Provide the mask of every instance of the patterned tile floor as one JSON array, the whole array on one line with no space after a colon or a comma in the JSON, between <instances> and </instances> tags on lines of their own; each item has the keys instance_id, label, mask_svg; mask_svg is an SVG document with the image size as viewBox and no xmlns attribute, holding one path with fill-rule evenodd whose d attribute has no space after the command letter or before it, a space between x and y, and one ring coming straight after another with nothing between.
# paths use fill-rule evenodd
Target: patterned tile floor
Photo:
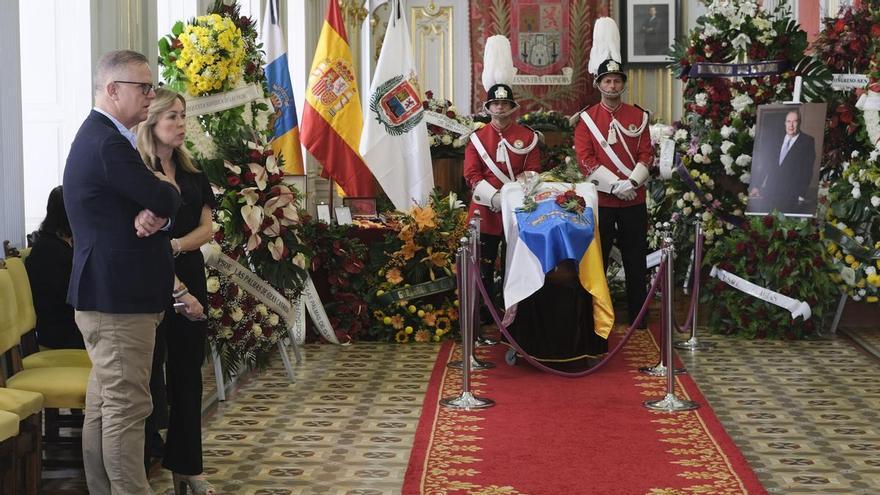
<instances>
[{"instance_id":1,"label":"patterned tile floor","mask_svg":"<svg viewBox=\"0 0 880 495\"><path fill-rule=\"evenodd\" d=\"M205 458L208 474L222 494L313 494L378 495L399 493L427 382L438 349L436 345L408 346L362 343L350 347L306 346L304 362L296 368L296 383L290 384L279 361L266 374L240 379L227 401L208 409L205 422ZM771 494L880 494L880 361L843 336L816 342L744 341L702 334L700 339L715 344L714 350L679 353L716 413ZM48 472L45 494L86 494L81 471ZM162 470L154 470L150 481L157 494L171 493L170 476ZM879 341L877 331L865 337ZM206 392L214 386L206 381Z\"/></svg>"}]
</instances>

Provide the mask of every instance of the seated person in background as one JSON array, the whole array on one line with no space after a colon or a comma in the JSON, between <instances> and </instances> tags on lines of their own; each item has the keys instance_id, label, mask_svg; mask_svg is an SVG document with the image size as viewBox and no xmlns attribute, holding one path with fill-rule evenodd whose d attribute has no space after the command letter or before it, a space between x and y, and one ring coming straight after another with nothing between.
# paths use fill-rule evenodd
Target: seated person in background
<instances>
[{"instance_id":1,"label":"seated person in background","mask_svg":"<svg viewBox=\"0 0 880 495\"><path fill-rule=\"evenodd\" d=\"M74 320L74 308L66 302L67 293L72 266L73 251L72 246L73 239L63 200L62 186L57 186L50 193L47 205L47 214L39 229L32 236L31 254L24 260L30 282L37 319L36 326L36 334L39 345L48 348L85 348L83 338Z\"/></svg>"}]
</instances>

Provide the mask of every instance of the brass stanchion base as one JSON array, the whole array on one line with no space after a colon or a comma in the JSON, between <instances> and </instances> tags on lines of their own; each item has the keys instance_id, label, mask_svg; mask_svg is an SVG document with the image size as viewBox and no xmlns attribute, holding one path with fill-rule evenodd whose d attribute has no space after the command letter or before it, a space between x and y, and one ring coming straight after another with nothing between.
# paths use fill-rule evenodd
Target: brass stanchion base
<instances>
[{"instance_id":1,"label":"brass stanchion base","mask_svg":"<svg viewBox=\"0 0 880 495\"><path fill-rule=\"evenodd\" d=\"M696 337L692 337L685 341L674 342L674 347L678 349L691 350L708 350L714 348L714 344L711 343L698 341Z\"/></svg>"},{"instance_id":2,"label":"brass stanchion base","mask_svg":"<svg viewBox=\"0 0 880 495\"><path fill-rule=\"evenodd\" d=\"M644 407L653 410L671 412L693 410L699 408L701 405L693 401L678 398L678 397L671 393L667 393L667 395L662 399L647 401L643 402Z\"/></svg>"},{"instance_id":3,"label":"brass stanchion base","mask_svg":"<svg viewBox=\"0 0 880 495\"><path fill-rule=\"evenodd\" d=\"M450 397L441 399L440 404L445 407L463 410L482 409L494 406L495 402L490 399L477 397L469 392L463 392L457 397Z\"/></svg>"},{"instance_id":4,"label":"brass stanchion base","mask_svg":"<svg viewBox=\"0 0 880 495\"><path fill-rule=\"evenodd\" d=\"M666 376L667 368L664 364L661 363L656 365L652 366L639 367L639 372L652 376ZM676 368L674 371L676 375L688 373L687 372L686 368Z\"/></svg>"},{"instance_id":5,"label":"brass stanchion base","mask_svg":"<svg viewBox=\"0 0 880 495\"><path fill-rule=\"evenodd\" d=\"M478 360L476 357L472 356L471 361L471 370L475 371L495 368L494 363L487 361ZM461 360L457 360L455 361L451 361L446 365L450 368L457 369L462 369L462 364L463 364Z\"/></svg>"}]
</instances>

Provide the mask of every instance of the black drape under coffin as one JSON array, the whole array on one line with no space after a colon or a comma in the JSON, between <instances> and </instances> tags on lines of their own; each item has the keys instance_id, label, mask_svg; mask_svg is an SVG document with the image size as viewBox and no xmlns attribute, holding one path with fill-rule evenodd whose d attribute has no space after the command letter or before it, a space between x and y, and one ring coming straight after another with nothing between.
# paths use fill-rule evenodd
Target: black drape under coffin
<instances>
[{"instance_id":1,"label":"black drape under coffin","mask_svg":"<svg viewBox=\"0 0 880 495\"><path fill-rule=\"evenodd\" d=\"M565 261L547 274L542 288L518 304L516 318L508 329L511 335L524 350L547 366L564 371L574 371L586 369L608 350L607 340L596 335L594 331L592 297L581 285L578 279L577 268L573 261Z\"/></svg>"}]
</instances>

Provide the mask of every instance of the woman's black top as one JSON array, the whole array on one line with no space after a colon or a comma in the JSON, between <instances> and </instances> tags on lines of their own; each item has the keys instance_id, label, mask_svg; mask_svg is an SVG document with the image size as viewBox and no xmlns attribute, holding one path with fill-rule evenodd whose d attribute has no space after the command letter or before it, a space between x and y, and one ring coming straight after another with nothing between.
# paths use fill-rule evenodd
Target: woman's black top
<instances>
[{"instance_id":1,"label":"woman's black top","mask_svg":"<svg viewBox=\"0 0 880 495\"><path fill-rule=\"evenodd\" d=\"M39 231L34 234L31 252L25 260L25 264L31 287L37 319L35 329L39 345L51 348L85 348L83 338L74 320L74 309L67 301L68 286L72 268L73 248L65 241L52 232Z\"/></svg>"}]
</instances>

